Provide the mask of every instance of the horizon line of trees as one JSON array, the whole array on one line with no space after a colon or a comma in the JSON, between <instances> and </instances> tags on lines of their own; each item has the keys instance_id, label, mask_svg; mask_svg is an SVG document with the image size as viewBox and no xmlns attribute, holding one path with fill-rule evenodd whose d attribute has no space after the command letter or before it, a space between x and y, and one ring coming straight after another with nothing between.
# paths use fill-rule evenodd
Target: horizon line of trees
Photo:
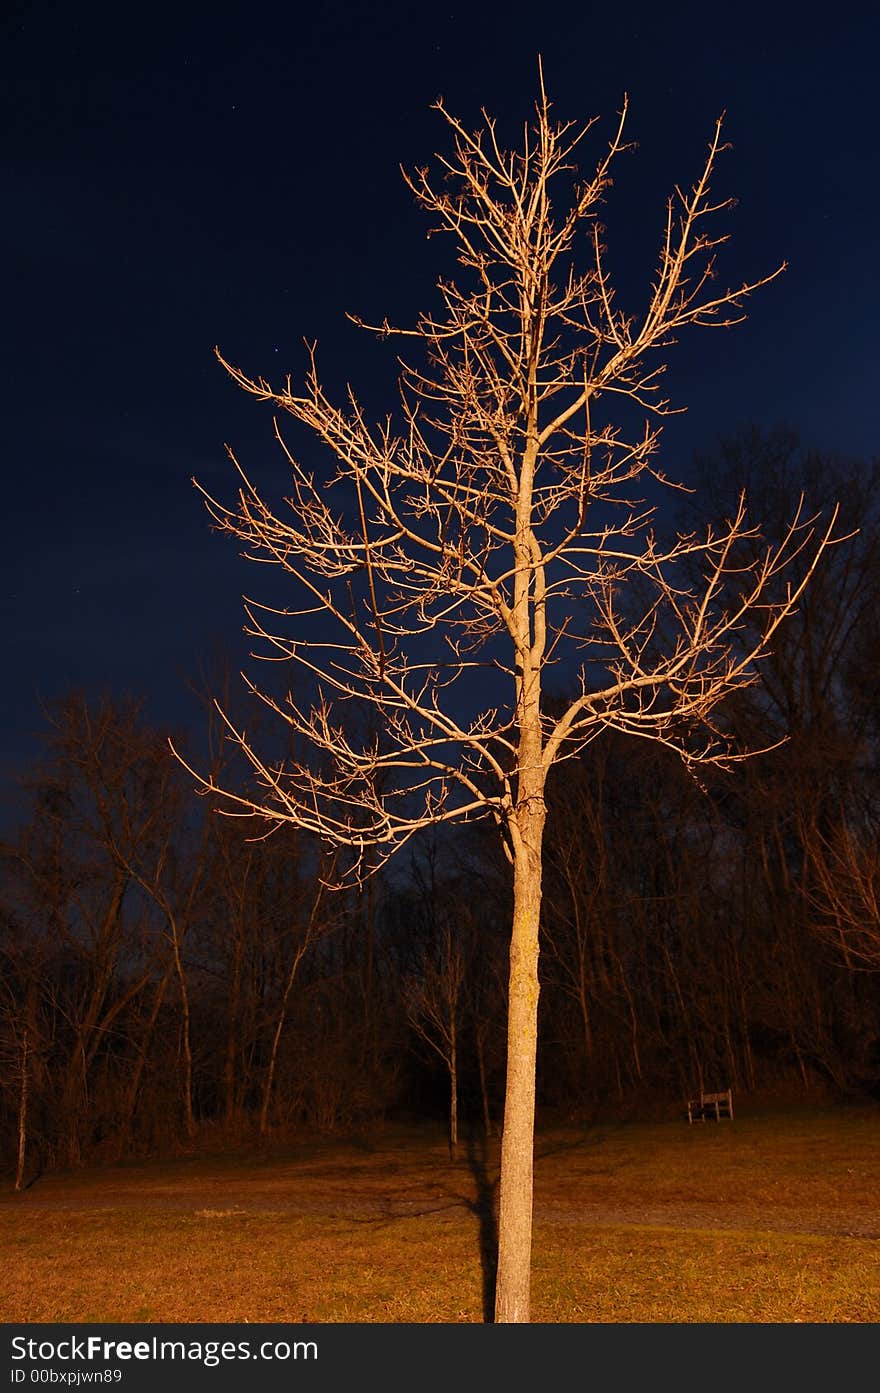
<instances>
[{"instance_id":1,"label":"horizon line of trees","mask_svg":"<svg viewBox=\"0 0 880 1393\"><path fill-rule=\"evenodd\" d=\"M256 841L252 821L221 816L192 792L188 777L135 702L92 700L74 692L50 708L44 761L28 776L28 814L0 850L0 1160L19 1185L39 1169L194 1144L210 1136L276 1135L296 1128L349 1129L401 1114L446 1116L453 1152L461 1125L498 1129L504 1092L507 933L511 892L497 846L480 825L431 834L359 888L329 892L330 854L293 826ZM878 781L880 642L880 469L802 453L791 433L743 433L703 467L720 512L743 485L767 535L782 526L799 491L815 506L839 497L849 537L827 558L752 685L725 704L723 719L739 742L777 748L698 785L669 750L609 733L557 768L548 786L538 1078L539 1105L586 1117L605 1107L639 1106L650 1093L674 1101L713 1084L750 1092L776 1087L880 1096L880 787ZM220 722L211 727L212 774L244 778Z\"/></svg>"}]
</instances>

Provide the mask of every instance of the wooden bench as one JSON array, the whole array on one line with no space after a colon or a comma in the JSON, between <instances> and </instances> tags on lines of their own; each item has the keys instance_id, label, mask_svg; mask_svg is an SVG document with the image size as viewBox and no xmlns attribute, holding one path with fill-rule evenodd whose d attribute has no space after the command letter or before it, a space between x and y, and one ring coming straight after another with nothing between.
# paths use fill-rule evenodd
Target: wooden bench
<instances>
[{"instance_id":1,"label":"wooden bench","mask_svg":"<svg viewBox=\"0 0 880 1393\"><path fill-rule=\"evenodd\" d=\"M718 1121L722 1118L733 1119L732 1090L730 1088L722 1092L701 1092L698 1099L688 1100L687 1105L688 1120L690 1124L697 1120L704 1122L708 1117Z\"/></svg>"}]
</instances>

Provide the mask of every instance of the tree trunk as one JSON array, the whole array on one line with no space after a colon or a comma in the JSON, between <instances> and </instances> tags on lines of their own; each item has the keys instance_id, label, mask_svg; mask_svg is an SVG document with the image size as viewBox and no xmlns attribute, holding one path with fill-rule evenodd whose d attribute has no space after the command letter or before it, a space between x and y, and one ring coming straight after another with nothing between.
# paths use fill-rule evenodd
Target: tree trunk
<instances>
[{"instance_id":1,"label":"tree trunk","mask_svg":"<svg viewBox=\"0 0 880 1393\"><path fill-rule=\"evenodd\" d=\"M19 1104L18 1113L18 1153L16 1175L14 1188L17 1192L23 1188L26 1158L28 1115L29 1055L29 1038L28 1027L24 1026L21 1048Z\"/></svg>"},{"instance_id":2,"label":"tree trunk","mask_svg":"<svg viewBox=\"0 0 880 1393\"><path fill-rule=\"evenodd\" d=\"M306 936L296 949L293 961L290 968L279 1008L263 1090L259 1129L261 1136L267 1136L269 1129L269 1115L280 1043L285 1023L289 997L293 987L301 961L307 949L310 940L315 909L313 910Z\"/></svg>"},{"instance_id":3,"label":"tree trunk","mask_svg":"<svg viewBox=\"0 0 880 1393\"><path fill-rule=\"evenodd\" d=\"M133 1139L134 1121L142 1079L157 1023L166 992L174 972L174 961L170 958L160 982L158 983L146 1025L137 1044L137 1052L132 1066L119 1133L118 1152L120 1158L126 1153Z\"/></svg>"},{"instance_id":4,"label":"tree trunk","mask_svg":"<svg viewBox=\"0 0 880 1393\"><path fill-rule=\"evenodd\" d=\"M188 1140L193 1138L195 1131L193 1104L193 1068L191 1038L191 1017L187 981L181 953L181 935L176 916L166 908L173 958L180 996L181 1018L180 1049L181 1073L181 1090L185 1133Z\"/></svg>"},{"instance_id":5,"label":"tree trunk","mask_svg":"<svg viewBox=\"0 0 880 1393\"><path fill-rule=\"evenodd\" d=\"M185 979L181 975L180 980L182 1020L180 1042L180 1058L182 1062L182 1072L181 1087L185 1134L188 1139L192 1139L195 1133L195 1124L193 1106L193 1068L191 1039L189 1002Z\"/></svg>"},{"instance_id":6,"label":"tree trunk","mask_svg":"<svg viewBox=\"0 0 880 1393\"><path fill-rule=\"evenodd\" d=\"M243 924L241 918L237 917L233 937L233 948L224 1068L224 1118L226 1127L230 1128L237 1114L237 1065L241 1024L242 999Z\"/></svg>"},{"instance_id":7,"label":"tree trunk","mask_svg":"<svg viewBox=\"0 0 880 1393\"><path fill-rule=\"evenodd\" d=\"M510 951L506 1093L501 1152L499 1243L495 1314L496 1323L528 1322L530 1318L530 1284L535 1096L539 983L538 978L539 928L541 900L541 846L544 816L542 802L540 812L532 813L522 847L514 857L514 904Z\"/></svg>"},{"instance_id":8,"label":"tree trunk","mask_svg":"<svg viewBox=\"0 0 880 1393\"><path fill-rule=\"evenodd\" d=\"M451 1027L450 1054L449 1059L450 1091L450 1154L453 1161L457 1159L458 1139L458 1089L457 1066L457 1046L456 1027L453 1019Z\"/></svg>"}]
</instances>

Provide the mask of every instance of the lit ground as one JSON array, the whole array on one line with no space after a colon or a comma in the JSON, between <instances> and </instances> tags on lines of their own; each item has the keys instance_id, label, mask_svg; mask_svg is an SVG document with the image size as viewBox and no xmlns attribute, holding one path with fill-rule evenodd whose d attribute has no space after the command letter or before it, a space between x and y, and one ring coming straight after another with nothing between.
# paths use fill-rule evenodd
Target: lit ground
<instances>
[{"instance_id":1,"label":"lit ground","mask_svg":"<svg viewBox=\"0 0 880 1393\"><path fill-rule=\"evenodd\" d=\"M464 1146L455 1165L437 1132L389 1129L367 1139L302 1141L261 1153L245 1151L88 1169L43 1177L22 1193L0 1192L0 1321L312 1321L419 1322L480 1321L491 1307L497 1145L486 1154ZM541 1136L537 1147L532 1319L555 1322L877 1322L880 1314L880 1108L798 1111L691 1126L679 1121L570 1129Z\"/></svg>"}]
</instances>

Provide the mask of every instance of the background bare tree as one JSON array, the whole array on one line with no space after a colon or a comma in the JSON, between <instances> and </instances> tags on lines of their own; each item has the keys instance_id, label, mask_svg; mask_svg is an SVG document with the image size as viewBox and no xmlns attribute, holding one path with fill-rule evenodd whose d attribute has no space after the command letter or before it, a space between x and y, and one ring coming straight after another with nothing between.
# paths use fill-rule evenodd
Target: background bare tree
<instances>
[{"instance_id":1,"label":"background bare tree","mask_svg":"<svg viewBox=\"0 0 880 1393\"><path fill-rule=\"evenodd\" d=\"M868 1084L875 1071L879 1038L875 985L853 967L871 960L871 865L876 863L878 816L878 598L880 594L880 465L803 448L795 432L782 426L768 432L743 427L701 465L708 494L719 500L746 490L754 515L760 514L766 535L780 537L793 499L803 492L823 507L838 499L844 540L832 550L760 668L757 682L728 706L728 721L746 743L763 730L785 742L768 758L743 768L727 788L725 815L729 850L743 858L742 882L725 887L723 902L737 902L754 973L748 993L752 1033L786 1039L804 1083L817 1069L842 1092L859 1078ZM747 937L763 923L764 964Z\"/></svg>"},{"instance_id":2,"label":"background bare tree","mask_svg":"<svg viewBox=\"0 0 880 1393\"><path fill-rule=\"evenodd\" d=\"M424 953L417 967L404 981L405 1001L409 1022L419 1036L443 1061L449 1079L449 1141L451 1158L457 1159L459 1138L458 1117L460 1036L461 1030L461 999L465 973L464 956L451 920L447 916L438 935Z\"/></svg>"},{"instance_id":3,"label":"background bare tree","mask_svg":"<svg viewBox=\"0 0 880 1393\"><path fill-rule=\"evenodd\" d=\"M19 1191L24 1187L32 1146L33 1082L41 1072L46 1040L46 1021L40 1006L46 983L41 984L35 960L15 940L17 936L12 925L8 923L0 950L0 1097L5 1096L6 1110L15 1120L15 1171L14 1188Z\"/></svg>"},{"instance_id":4,"label":"background bare tree","mask_svg":"<svg viewBox=\"0 0 880 1393\"><path fill-rule=\"evenodd\" d=\"M349 854L346 873L355 880L427 826L491 816L500 828L513 879L496 1315L499 1321L528 1321L529 1303L539 947L546 779L555 762L575 756L609 728L661 742L696 770L739 757L729 732L714 714L724 698L747 686L833 535L834 517L820 528L798 508L780 539L761 548L743 498L720 526L663 539L655 529L660 419L671 408L658 389L664 353L685 326L734 324L757 281L722 290L715 279L717 246L710 181L722 144L719 124L694 187L675 190L662 223L657 271L645 307L635 316L616 305L597 213L623 142L624 115L590 178L578 180L572 162L588 130L553 121L542 85L534 122L516 153L505 152L491 117L473 134L438 104L452 135L452 153L438 158L440 178L420 169L407 180L418 202L453 241L459 268L439 283L439 307L405 332L419 352L401 367L399 424L371 425L354 395L338 407L321 386L314 348L302 394L224 364L240 387L305 427L336 462L331 474L307 467L275 423L290 472L288 506L274 509L244 472L234 507L205 496L213 519L256 560L278 566L300 597L277 607L247 601L249 632L296 673L288 693L250 687L289 726L296 757L275 763L229 720L256 781L242 790L201 777L229 811L299 825ZM577 693L560 711L547 707L546 682L549 664L566 664ZM346 717L354 702L374 711L364 735ZM741 560L745 539L756 541L754 560ZM740 641L748 616L756 622L747 644Z\"/></svg>"},{"instance_id":5,"label":"background bare tree","mask_svg":"<svg viewBox=\"0 0 880 1393\"><path fill-rule=\"evenodd\" d=\"M880 970L880 830L872 820L864 819L858 831L843 816L831 832L823 832L815 824L803 830L810 875L807 891L814 929L840 953L849 968L853 965Z\"/></svg>"},{"instance_id":6,"label":"background bare tree","mask_svg":"<svg viewBox=\"0 0 880 1393\"><path fill-rule=\"evenodd\" d=\"M160 948L147 907L135 889L126 861L157 836L169 836L167 803L161 794L176 769L161 741L141 729L137 707L102 702L91 709L80 694L59 703L50 713L50 764L35 776L35 813L17 840L4 851L15 878L14 908L21 922L29 925L47 968L56 965L52 1011L58 1026L53 1073L56 1083L54 1150L70 1163L78 1162L96 1110L111 1107L100 1065L108 1042L119 1035L130 1012L149 987Z\"/></svg>"},{"instance_id":7,"label":"background bare tree","mask_svg":"<svg viewBox=\"0 0 880 1393\"><path fill-rule=\"evenodd\" d=\"M422 858L413 858L411 872L418 895L410 902L410 913L421 922L411 924L410 930L421 944L415 962L404 979L404 999L409 1023L418 1036L443 1062L449 1080L449 1140L451 1157L456 1160L458 1152L459 1066L461 1048L462 1002L467 967L463 927L467 917L462 904L450 901L438 883L437 870L438 849L434 840Z\"/></svg>"}]
</instances>

